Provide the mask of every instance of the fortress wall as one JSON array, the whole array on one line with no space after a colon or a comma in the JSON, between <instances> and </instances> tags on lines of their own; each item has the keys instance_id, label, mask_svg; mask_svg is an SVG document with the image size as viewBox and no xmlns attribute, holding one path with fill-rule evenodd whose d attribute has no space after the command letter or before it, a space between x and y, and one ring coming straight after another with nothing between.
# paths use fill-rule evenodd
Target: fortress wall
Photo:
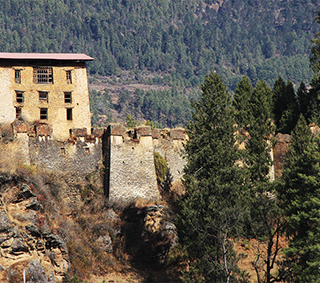
<instances>
[{"instance_id":1,"label":"fortress wall","mask_svg":"<svg viewBox=\"0 0 320 283\"><path fill-rule=\"evenodd\" d=\"M173 184L180 183L183 175L183 169L187 161L183 157L183 144L187 141L188 137L185 129L181 128L177 128L175 129L165 129L161 130L159 129L153 130L152 135L153 133L153 138L154 150L160 154L160 155L166 159L168 167L173 178Z\"/></svg>"},{"instance_id":2,"label":"fortress wall","mask_svg":"<svg viewBox=\"0 0 320 283\"><path fill-rule=\"evenodd\" d=\"M184 129L162 130L151 131L151 127L139 127L135 129L127 129L119 124L112 124L106 129L93 129L91 135L87 135L87 128L71 129L68 141L60 141L52 139L52 129L47 123L39 123L29 124L22 120L15 120L12 124L12 140L2 140L0 149L5 151L14 150L19 156L18 163L30 163L40 168L61 173L68 172L84 177L90 173L104 179L104 185L105 195L113 202L119 202L129 203L136 199L157 200L161 197L157 185L154 161L154 151L158 152L166 159L172 175L174 184L180 180L185 162L182 157L181 151L184 143L188 138ZM102 163L105 167L102 175ZM0 155L0 164L2 160Z\"/></svg>"},{"instance_id":3,"label":"fortress wall","mask_svg":"<svg viewBox=\"0 0 320 283\"><path fill-rule=\"evenodd\" d=\"M99 165L101 162L101 142L94 143L83 141L79 138L74 143L54 141L46 137L39 137L35 139L30 139L29 143L31 162L33 163L38 167L61 172L71 172L77 175L86 175L99 169Z\"/></svg>"},{"instance_id":4,"label":"fortress wall","mask_svg":"<svg viewBox=\"0 0 320 283\"><path fill-rule=\"evenodd\" d=\"M106 137L109 143L106 147L107 156L109 156L109 166L106 166L107 176L109 173L109 182L107 190L111 201L121 201L127 203L139 198L156 200L160 198L160 194L157 187L154 163L153 146L151 131L151 127L141 127L134 130L125 131L127 130L120 125L110 125L108 128Z\"/></svg>"}]
</instances>

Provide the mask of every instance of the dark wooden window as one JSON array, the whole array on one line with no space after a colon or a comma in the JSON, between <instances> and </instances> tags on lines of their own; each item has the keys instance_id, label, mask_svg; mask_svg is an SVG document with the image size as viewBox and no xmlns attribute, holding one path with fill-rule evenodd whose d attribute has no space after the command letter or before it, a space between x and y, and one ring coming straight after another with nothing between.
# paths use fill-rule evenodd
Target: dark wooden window
<instances>
[{"instance_id":1,"label":"dark wooden window","mask_svg":"<svg viewBox=\"0 0 320 283\"><path fill-rule=\"evenodd\" d=\"M47 120L48 118L48 108L40 108L40 120Z\"/></svg>"},{"instance_id":2,"label":"dark wooden window","mask_svg":"<svg viewBox=\"0 0 320 283\"><path fill-rule=\"evenodd\" d=\"M53 72L52 68L44 67L33 68L33 82L37 84L53 84Z\"/></svg>"},{"instance_id":3,"label":"dark wooden window","mask_svg":"<svg viewBox=\"0 0 320 283\"><path fill-rule=\"evenodd\" d=\"M67 70L69 71L66 71L66 76L67 84L72 84L72 75L71 70Z\"/></svg>"},{"instance_id":4,"label":"dark wooden window","mask_svg":"<svg viewBox=\"0 0 320 283\"><path fill-rule=\"evenodd\" d=\"M16 83L20 84L21 82L21 70L15 70L15 83Z\"/></svg>"},{"instance_id":5,"label":"dark wooden window","mask_svg":"<svg viewBox=\"0 0 320 283\"><path fill-rule=\"evenodd\" d=\"M44 102L49 102L48 99L48 92L40 91L39 92L39 101Z\"/></svg>"},{"instance_id":6,"label":"dark wooden window","mask_svg":"<svg viewBox=\"0 0 320 283\"><path fill-rule=\"evenodd\" d=\"M70 92L64 92L64 97L65 103L72 103L72 93Z\"/></svg>"},{"instance_id":7,"label":"dark wooden window","mask_svg":"<svg viewBox=\"0 0 320 283\"><path fill-rule=\"evenodd\" d=\"M16 91L16 102L19 103L23 103L24 101L24 96L22 91Z\"/></svg>"},{"instance_id":8,"label":"dark wooden window","mask_svg":"<svg viewBox=\"0 0 320 283\"><path fill-rule=\"evenodd\" d=\"M22 115L22 111L21 107L16 107L16 119L20 119Z\"/></svg>"},{"instance_id":9,"label":"dark wooden window","mask_svg":"<svg viewBox=\"0 0 320 283\"><path fill-rule=\"evenodd\" d=\"M72 108L66 108L67 120L73 120L72 113Z\"/></svg>"}]
</instances>

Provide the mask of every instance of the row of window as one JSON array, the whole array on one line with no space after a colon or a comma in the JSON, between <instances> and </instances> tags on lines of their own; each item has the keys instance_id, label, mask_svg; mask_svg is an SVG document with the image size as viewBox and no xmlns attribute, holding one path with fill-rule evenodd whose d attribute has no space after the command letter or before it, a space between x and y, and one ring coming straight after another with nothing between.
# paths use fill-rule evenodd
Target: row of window
<instances>
[{"instance_id":1,"label":"row of window","mask_svg":"<svg viewBox=\"0 0 320 283\"><path fill-rule=\"evenodd\" d=\"M45 91L38 91L39 95L39 101L42 102L49 102L49 93ZM16 102L19 103L24 103L24 92L22 91L16 91ZM67 103L72 103L72 92L64 92L64 102Z\"/></svg>"},{"instance_id":2,"label":"row of window","mask_svg":"<svg viewBox=\"0 0 320 283\"><path fill-rule=\"evenodd\" d=\"M40 108L40 120L48 120L48 108ZM70 121L73 120L72 109L73 108L66 108L66 119ZM22 107L16 107L16 118L18 119L22 117Z\"/></svg>"},{"instance_id":3,"label":"row of window","mask_svg":"<svg viewBox=\"0 0 320 283\"><path fill-rule=\"evenodd\" d=\"M53 70L52 68L44 67L33 68L33 83L38 84L53 84ZM20 84L21 82L21 70L17 70L19 69L15 70L15 83ZM66 80L67 84L72 84L72 77L71 70L67 70L66 73Z\"/></svg>"}]
</instances>

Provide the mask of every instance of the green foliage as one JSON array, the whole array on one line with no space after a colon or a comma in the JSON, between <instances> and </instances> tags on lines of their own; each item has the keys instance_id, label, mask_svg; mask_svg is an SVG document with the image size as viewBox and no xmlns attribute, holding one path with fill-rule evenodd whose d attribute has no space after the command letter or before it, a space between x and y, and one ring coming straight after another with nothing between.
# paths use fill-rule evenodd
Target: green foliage
<instances>
[{"instance_id":1,"label":"green foliage","mask_svg":"<svg viewBox=\"0 0 320 283\"><path fill-rule=\"evenodd\" d=\"M274 116L276 127L278 132L285 134L290 134L295 126L299 116L299 106L292 83L289 80L286 85L280 76L274 84L273 93ZM300 102L303 104L303 101Z\"/></svg>"},{"instance_id":2,"label":"green foliage","mask_svg":"<svg viewBox=\"0 0 320 283\"><path fill-rule=\"evenodd\" d=\"M249 102L253 93L253 88L248 77L244 76L241 80L237 85L237 86L234 97L233 104L235 108L235 116L236 122L239 128L241 128L250 124L250 106Z\"/></svg>"},{"instance_id":3,"label":"green foliage","mask_svg":"<svg viewBox=\"0 0 320 283\"><path fill-rule=\"evenodd\" d=\"M41 1L26 0L21 2L14 0L1 0L0 22L2 22L0 50L4 52L68 52L86 53L97 59L88 64L90 74L115 75L120 69L131 70L135 69L166 73L177 72L182 81L186 81L194 87L198 85L201 78L213 68L220 73L228 84L234 91L237 79L246 74L254 84L258 78L267 80L270 85L279 74L284 78L295 83L309 80L311 76L308 65L309 43L316 30L315 17L320 5L317 1L308 0L300 3L270 1L266 3L260 0L254 5L248 0L224 1L219 8L215 5L204 5L202 0L157 1L153 6L148 0L116 1L107 0L93 1L74 0L70 1L57 0ZM217 1L206 1L212 3Z\"/></svg>"},{"instance_id":4,"label":"green foliage","mask_svg":"<svg viewBox=\"0 0 320 283\"><path fill-rule=\"evenodd\" d=\"M271 160L270 151L273 143L268 143L274 131L272 123L272 91L263 80L258 82L254 90L249 103L250 119L250 123L246 128L249 133L250 137L246 148L248 153L246 162L249 167L252 182L256 183L268 181L269 176L269 168L271 164Z\"/></svg>"},{"instance_id":5,"label":"green foliage","mask_svg":"<svg viewBox=\"0 0 320 283\"><path fill-rule=\"evenodd\" d=\"M145 123L146 126L150 126L152 130L156 129L159 125L159 123L152 121L147 120Z\"/></svg>"},{"instance_id":6,"label":"green foliage","mask_svg":"<svg viewBox=\"0 0 320 283\"><path fill-rule=\"evenodd\" d=\"M180 202L181 208L177 222L180 240L189 257L190 263L190 271L184 274L184 282L235 282L239 276L237 264L237 256L233 248L232 239L238 235L241 221L245 213L246 180L239 167L235 165L238 155L234 143L234 119L231 98L220 76L215 73L207 75L205 81L201 86L202 93L199 100L193 103L194 111L192 120L188 126L190 139L185 148L187 163L184 177L186 192Z\"/></svg>"},{"instance_id":7,"label":"green foliage","mask_svg":"<svg viewBox=\"0 0 320 283\"><path fill-rule=\"evenodd\" d=\"M139 125L139 121L136 120L129 114L126 119L126 121L127 127L132 128L134 128Z\"/></svg>"},{"instance_id":8,"label":"green foliage","mask_svg":"<svg viewBox=\"0 0 320 283\"><path fill-rule=\"evenodd\" d=\"M320 90L320 65L319 61L320 55L320 36L318 32L316 38L312 40L313 44L314 44L311 50L312 54L312 56L310 60L312 69L314 73L311 84L312 88L309 92L310 106L310 121L316 123L314 124L320 125L320 98L319 94ZM320 23L320 12L318 12L318 17L317 15L316 19L319 25Z\"/></svg>"},{"instance_id":9,"label":"green foliage","mask_svg":"<svg viewBox=\"0 0 320 283\"><path fill-rule=\"evenodd\" d=\"M319 77L320 73L320 61L319 63L320 55L320 35L318 32L316 35L316 38L312 39L313 46L312 46L311 50L312 56L310 61L311 63L312 69L315 75L315 76ZM320 24L320 11L318 11L318 14L316 18L317 23Z\"/></svg>"},{"instance_id":10,"label":"green foliage","mask_svg":"<svg viewBox=\"0 0 320 283\"><path fill-rule=\"evenodd\" d=\"M318 138L313 136L302 114L292 134L291 141L283 173L282 181L277 187L280 204L284 211L286 223L286 234L289 240L289 247L284 251L290 268L292 278L292 282L318 282L320 274L320 250L319 246L320 236L319 224L320 214L319 215L320 207L320 147L320 143Z\"/></svg>"},{"instance_id":11,"label":"green foliage","mask_svg":"<svg viewBox=\"0 0 320 283\"><path fill-rule=\"evenodd\" d=\"M271 90L264 81L258 81L254 91L247 78L243 78L239 84L236 93L236 99L234 104L237 110L240 109L243 114L238 120L243 128L247 130L249 134L247 138L245 150L241 150L244 160L242 174L248 173L250 181L247 204L249 213L246 216L246 220L243 228L245 237L256 239L259 247L257 251L257 255L252 263L257 275L258 282L273 282L269 280L278 280L272 274L280 249L279 240L282 225L281 218L281 211L278 206L276 199L271 196L275 193L269 180L270 178L269 171L272 164L270 154L273 142L272 137L274 129L272 122L272 113L273 103ZM259 249L266 244L267 248L264 250L266 257L261 254Z\"/></svg>"},{"instance_id":12,"label":"green foliage","mask_svg":"<svg viewBox=\"0 0 320 283\"><path fill-rule=\"evenodd\" d=\"M159 184L163 183L168 170L167 163L165 159L157 152L154 152L154 162L156 174L158 184Z\"/></svg>"},{"instance_id":13,"label":"green foliage","mask_svg":"<svg viewBox=\"0 0 320 283\"><path fill-rule=\"evenodd\" d=\"M89 92L90 104L90 108L91 112L93 115L91 119L92 121L92 125L99 126L104 127L102 126L107 126L111 121L112 123L113 117L111 111L114 107L111 99L111 95L109 94L108 90L105 90L101 92L93 90Z\"/></svg>"}]
</instances>

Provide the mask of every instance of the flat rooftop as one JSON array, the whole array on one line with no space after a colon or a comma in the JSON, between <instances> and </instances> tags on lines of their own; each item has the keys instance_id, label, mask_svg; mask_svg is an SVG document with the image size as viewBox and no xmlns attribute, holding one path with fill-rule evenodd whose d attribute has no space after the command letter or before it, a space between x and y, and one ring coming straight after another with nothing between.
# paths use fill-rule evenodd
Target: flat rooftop
<instances>
[{"instance_id":1,"label":"flat rooftop","mask_svg":"<svg viewBox=\"0 0 320 283\"><path fill-rule=\"evenodd\" d=\"M71 61L69 60L76 61L91 61L95 59L85 54L64 53L8 53L0 52L0 60L3 59L24 60L61 60L59 61L64 60Z\"/></svg>"}]
</instances>

